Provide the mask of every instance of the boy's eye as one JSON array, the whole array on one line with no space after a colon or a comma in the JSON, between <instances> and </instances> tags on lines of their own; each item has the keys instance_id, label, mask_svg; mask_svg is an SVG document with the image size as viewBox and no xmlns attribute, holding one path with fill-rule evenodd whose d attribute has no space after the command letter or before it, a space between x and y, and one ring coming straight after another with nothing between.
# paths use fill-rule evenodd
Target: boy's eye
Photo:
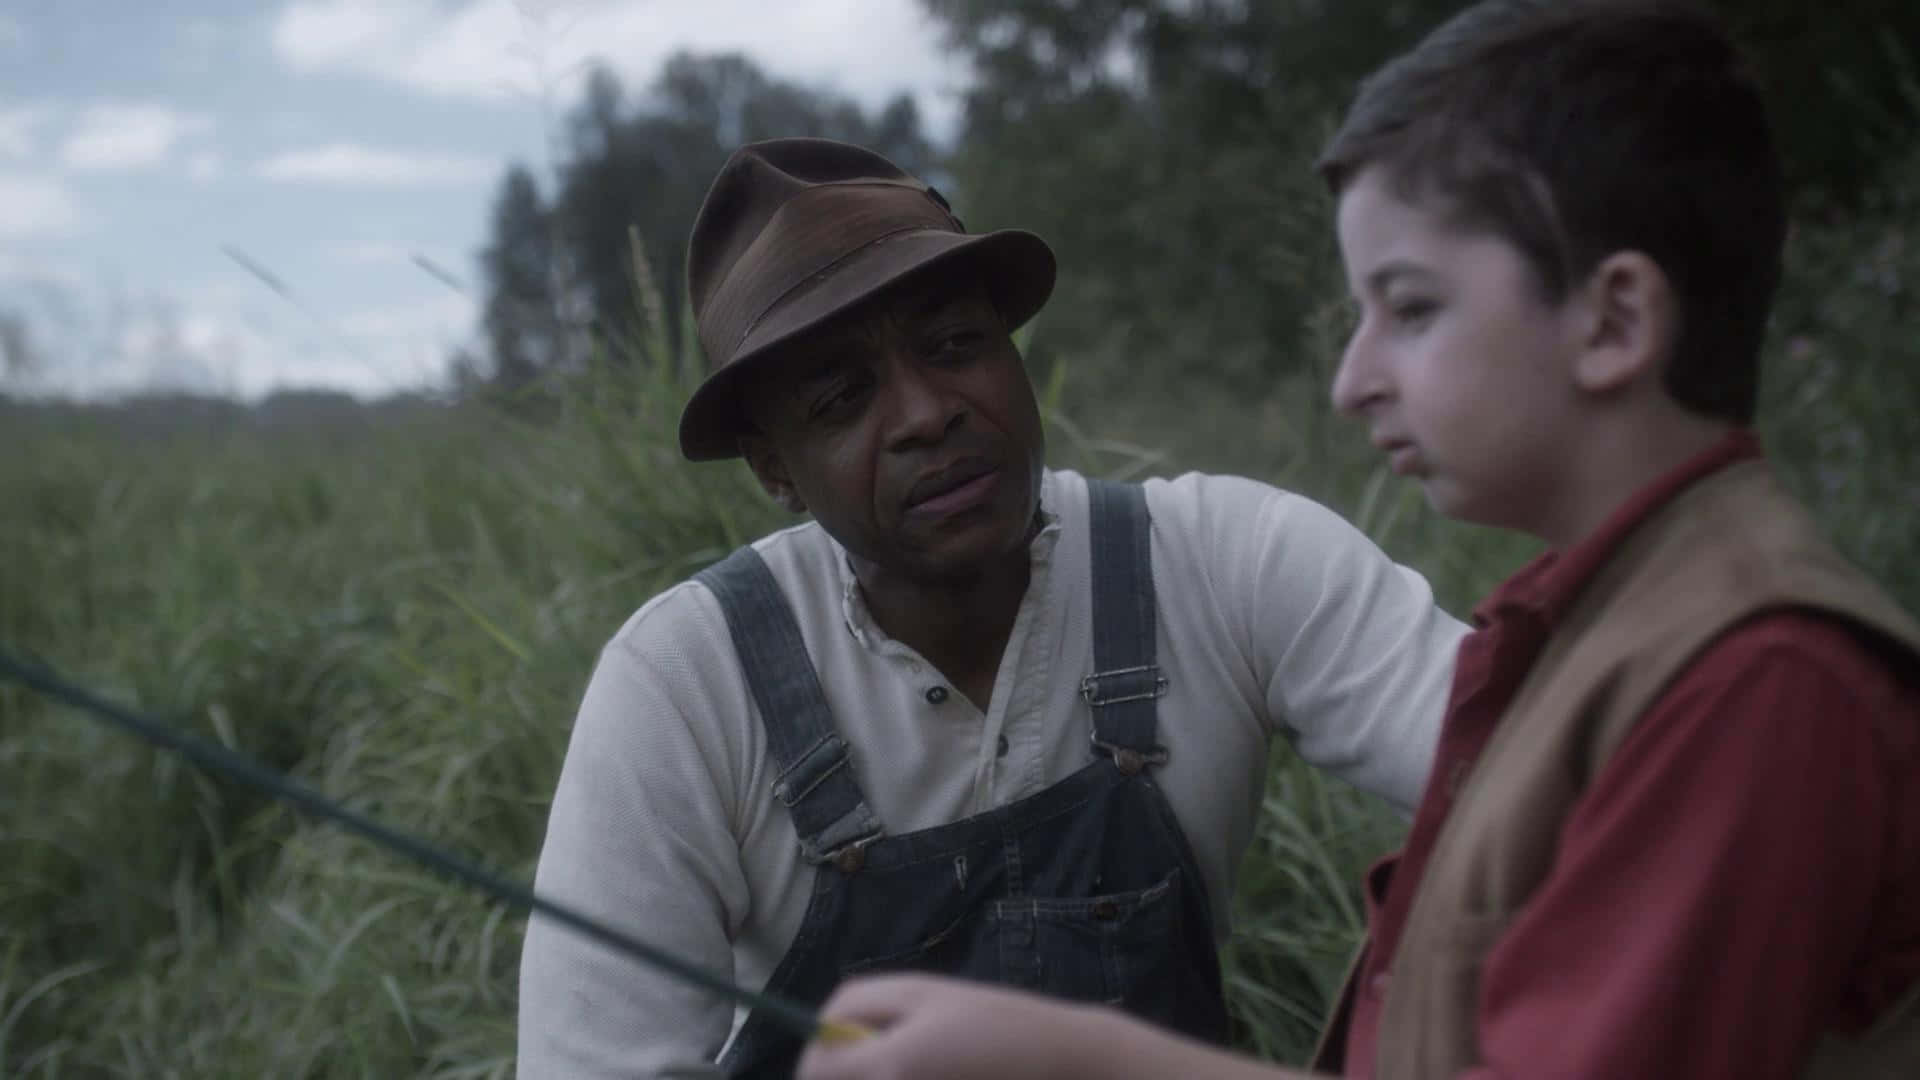
<instances>
[{"instance_id":1,"label":"boy's eye","mask_svg":"<svg viewBox=\"0 0 1920 1080\"><path fill-rule=\"evenodd\" d=\"M1403 327L1411 327L1423 324L1437 311L1438 305L1434 301L1424 298L1415 298L1394 302L1389 309L1389 313L1394 322Z\"/></svg>"}]
</instances>

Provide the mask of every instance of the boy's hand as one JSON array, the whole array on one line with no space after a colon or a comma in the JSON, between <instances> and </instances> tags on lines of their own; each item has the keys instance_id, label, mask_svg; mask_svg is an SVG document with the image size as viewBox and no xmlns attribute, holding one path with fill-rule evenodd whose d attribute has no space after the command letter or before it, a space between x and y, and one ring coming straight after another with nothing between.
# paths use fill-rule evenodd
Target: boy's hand
<instances>
[{"instance_id":1,"label":"boy's hand","mask_svg":"<svg viewBox=\"0 0 1920 1080\"><path fill-rule=\"evenodd\" d=\"M824 1005L823 1016L873 1029L869 1037L834 1045L810 1044L799 1063L798 1080L1133 1080L1204 1076L1212 1080L1312 1080L1306 1075L1206 1046L1109 1009L1063 1002L1019 991L928 975L892 975L850 980Z\"/></svg>"},{"instance_id":2,"label":"boy's hand","mask_svg":"<svg viewBox=\"0 0 1920 1080\"><path fill-rule=\"evenodd\" d=\"M1118 1075L1114 1069L1102 1065L1100 1047L1090 1032L1102 1023L1096 1011L1024 993L935 976L899 975L851 980L824 1005L823 1016L875 1029L867 1038L834 1046L812 1043L800 1061L800 1080L889 1080L910 1077L932 1080L1009 1080Z\"/></svg>"}]
</instances>

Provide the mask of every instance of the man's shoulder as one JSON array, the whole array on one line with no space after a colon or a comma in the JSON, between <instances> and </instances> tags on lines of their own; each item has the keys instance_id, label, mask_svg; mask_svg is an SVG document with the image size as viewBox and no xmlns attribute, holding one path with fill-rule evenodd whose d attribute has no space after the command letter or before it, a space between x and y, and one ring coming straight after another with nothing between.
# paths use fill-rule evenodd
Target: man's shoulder
<instances>
[{"instance_id":1,"label":"man's shoulder","mask_svg":"<svg viewBox=\"0 0 1920 1080\"><path fill-rule=\"evenodd\" d=\"M1260 480L1238 475L1189 471L1174 476L1153 478L1144 482L1151 506L1164 505L1179 510L1217 513L1243 512L1251 506L1306 500L1301 496Z\"/></svg>"},{"instance_id":2,"label":"man's shoulder","mask_svg":"<svg viewBox=\"0 0 1920 1080\"><path fill-rule=\"evenodd\" d=\"M639 656L698 654L717 643L729 641L724 612L715 593L695 574L657 593L629 616L608 643L608 649L632 653ZM750 544L787 594L835 588L839 578L835 565L841 554L819 525L809 521L763 536Z\"/></svg>"},{"instance_id":3,"label":"man's shoulder","mask_svg":"<svg viewBox=\"0 0 1920 1080\"><path fill-rule=\"evenodd\" d=\"M1142 486L1157 538L1175 540L1244 526L1293 526L1317 532L1329 521L1342 528L1346 523L1338 515L1313 499L1261 480L1239 475L1190 471L1171 476L1153 476L1135 482ZM1068 530L1085 528L1090 478L1072 469L1046 469L1043 491L1043 507L1058 517Z\"/></svg>"},{"instance_id":4,"label":"man's shoulder","mask_svg":"<svg viewBox=\"0 0 1920 1080\"><path fill-rule=\"evenodd\" d=\"M1309 497L1254 478L1237 475L1192 472L1144 482L1157 539L1192 547L1211 559L1228 553L1253 554L1284 549L1296 555L1333 554L1357 542L1371 547L1362 534L1337 513Z\"/></svg>"}]
</instances>

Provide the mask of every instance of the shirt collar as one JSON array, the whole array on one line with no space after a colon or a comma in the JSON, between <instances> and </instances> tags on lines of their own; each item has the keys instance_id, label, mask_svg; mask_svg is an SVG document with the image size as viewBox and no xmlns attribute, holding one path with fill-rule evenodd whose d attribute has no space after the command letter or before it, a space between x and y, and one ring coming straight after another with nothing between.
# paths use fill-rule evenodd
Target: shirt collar
<instances>
[{"instance_id":1,"label":"shirt collar","mask_svg":"<svg viewBox=\"0 0 1920 1080\"><path fill-rule=\"evenodd\" d=\"M1625 539L1651 516L1696 481L1737 462L1762 456L1761 444L1752 429L1740 427L1637 492L1611 514L1598 529L1567 549L1544 552L1508 579L1473 611L1474 625L1483 627L1496 620L1522 614L1539 618L1549 627L1557 622L1581 590Z\"/></svg>"},{"instance_id":2,"label":"shirt collar","mask_svg":"<svg viewBox=\"0 0 1920 1080\"><path fill-rule=\"evenodd\" d=\"M884 655L905 651L907 647L890 637L874 620L866 603L856 574L844 549L834 542L837 557L834 561L839 574L843 619L851 635L869 650ZM1054 471L1043 470L1039 503L1036 515L1038 526L1029 542L1031 572L1023 607L1043 592L1044 569L1050 561L1061 532L1060 516L1049 507L1058 504L1060 483Z\"/></svg>"}]
</instances>

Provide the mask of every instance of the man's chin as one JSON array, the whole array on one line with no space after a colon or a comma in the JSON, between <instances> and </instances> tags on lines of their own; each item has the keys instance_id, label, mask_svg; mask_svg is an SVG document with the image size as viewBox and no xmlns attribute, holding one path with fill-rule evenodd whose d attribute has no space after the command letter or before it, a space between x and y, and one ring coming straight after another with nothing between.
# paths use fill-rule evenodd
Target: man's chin
<instances>
[{"instance_id":1,"label":"man's chin","mask_svg":"<svg viewBox=\"0 0 1920 1080\"><path fill-rule=\"evenodd\" d=\"M1028 549L1032 532L1026 525L1017 527L1002 519L956 524L933 535L917 538L910 563L913 575L924 580L964 584L1023 563L1030 558Z\"/></svg>"}]
</instances>

